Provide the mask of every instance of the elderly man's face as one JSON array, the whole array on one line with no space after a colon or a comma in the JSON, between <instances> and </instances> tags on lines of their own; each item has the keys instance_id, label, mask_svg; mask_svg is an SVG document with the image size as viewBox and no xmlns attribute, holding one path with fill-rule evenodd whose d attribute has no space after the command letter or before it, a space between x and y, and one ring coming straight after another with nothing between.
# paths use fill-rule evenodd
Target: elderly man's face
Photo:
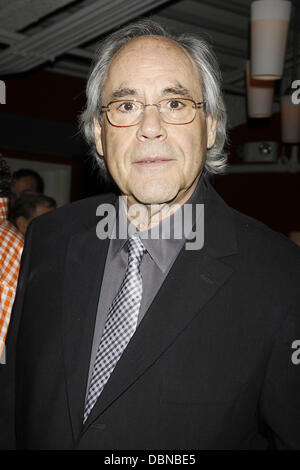
<instances>
[{"instance_id":1,"label":"elderly man's face","mask_svg":"<svg viewBox=\"0 0 300 470\"><path fill-rule=\"evenodd\" d=\"M169 202L183 204L192 193L201 173L207 148L213 145L215 138L215 121L209 116L205 116L203 108L198 109L194 121L184 125L174 125L163 122L156 107L146 107L141 123L132 127L117 128L112 126L104 115L102 127L95 119L95 136L98 152L105 156L110 173L123 194L128 197L130 203L139 202L146 204L159 204ZM192 98L196 103L203 100L199 73L191 59L181 48L171 41L153 37L143 37L132 41L119 52L112 62L107 75L103 92L103 106L116 99L136 99L146 104L152 104L169 97ZM152 163L141 163L145 158L150 160L154 157L164 159L160 162Z\"/></svg>"}]
</instances>

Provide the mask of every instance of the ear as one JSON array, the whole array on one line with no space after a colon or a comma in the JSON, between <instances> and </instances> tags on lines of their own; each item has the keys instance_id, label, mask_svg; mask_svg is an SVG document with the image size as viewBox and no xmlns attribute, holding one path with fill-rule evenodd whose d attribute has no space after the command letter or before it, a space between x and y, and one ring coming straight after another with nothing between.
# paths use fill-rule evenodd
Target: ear
<instances>
[{"instance_id":1,"label":"ear","mask_svg":"<svg viewBox=\"0 0 300 470\"><path fill-rule=\"evenodd\" d=\"M95 116L93 121L94 123L94 132L95 144L98 152L100 156L102 156L104 155L102 142L101 135L102 137L102 127L99 121Z\"/></svg>"},{"instance_id":2,"label":"ear","mask_svg":"<svg viewBox=\"0 0 300 470\"><path fill-rule=\"evenodd\" d=\"M213 118L209 113L206 118L207 130L207 149L209 149L214 145L216 137L216 133L217 121L215 118Z\"/></svg>"},{"instance_id":3,"label":"ear","mask_svg":"<svg viewBox=\"0 0 300 470\"><path fill-rule=\"evenodd\" d=\"M24 236L25 234L30 221L28 221L24 216L20 216L16 218L15 222L18 229Z\"/></svg>"}]
</instances>

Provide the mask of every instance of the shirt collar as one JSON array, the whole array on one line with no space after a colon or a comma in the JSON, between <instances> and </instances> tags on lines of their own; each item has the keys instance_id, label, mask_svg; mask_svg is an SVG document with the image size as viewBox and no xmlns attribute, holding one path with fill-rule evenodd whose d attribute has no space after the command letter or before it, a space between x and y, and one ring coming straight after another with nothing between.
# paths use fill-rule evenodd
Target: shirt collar
<instances>
[{"instance_id":1,"label":"shirt collar","mask_svg":"<svg viewBox=\"0 0 300 470\"><path fill-rule=\"evenodd\" d=\"M203 174L202 174L193 193L186 203L182 206L176 212L156 226L155 231L157 234L158 239L153 239L149 230L137 232L142 240L145 247L151 257L162 272L166 272L176 257L178 253L184 244L186 239L185 234L182 228L183 218L181 224L179 213L183 214L183 207L187 204L192 205L192 217L191 230L196 222L196 212L195 207L196 203L204 202L204 197L205 179ZM136 231L135 227L127 219L122 197L117 199L116 208L116 216L113 233L115 233L116 238L112 238L111 243L112 257L116 256L125 245L128 239L127 234ZM183 236L179 238L174 238L174 227L179 229ZM119 231L121 223L124 231L123 236L119 237Z\"/></svg>"}]
</instances>

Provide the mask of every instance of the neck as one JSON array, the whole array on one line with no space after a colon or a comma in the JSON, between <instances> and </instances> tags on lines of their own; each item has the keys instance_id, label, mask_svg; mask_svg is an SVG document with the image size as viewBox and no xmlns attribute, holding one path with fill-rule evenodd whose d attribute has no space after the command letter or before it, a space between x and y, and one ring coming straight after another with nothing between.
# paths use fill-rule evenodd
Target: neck
<instances>
[{"instance_id":1,"label":"neck","mask_svg":"<svg viewBox=\"0 0 300 470\"><path fill-rule=\"evenodd\" d=\"M200 174L189 188L181 191L177 195L173 200L167 202L155 204L144 204L134 199L128 198L125 202L125 209L127 218L137 229L139 231L149 230L160 223L164 219L170 216L180 209L181 206L187 202L194 192L200 178Z\"/></svg>"}]
</instances>

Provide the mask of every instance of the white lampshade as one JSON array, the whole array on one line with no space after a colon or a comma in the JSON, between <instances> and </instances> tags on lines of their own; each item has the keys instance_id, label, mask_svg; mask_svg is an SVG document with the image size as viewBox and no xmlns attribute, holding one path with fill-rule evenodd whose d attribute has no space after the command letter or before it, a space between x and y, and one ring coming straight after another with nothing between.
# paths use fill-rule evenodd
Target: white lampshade
<instances>
[{"instance_id":1,"label":"white lampshade","mask_svg":"<svg viewBox=\"0 0 300 470\"><path fill-rule=\"evenodd\" d=\"M273 108L274 84L274 80L257 80L251 76L250 63L251 62L247 61L246 66L247 97L248 111L249 117L254 118L266 118L271 116Z\"/></svg>"},{"instance_id":2,"label":"white lampshade","mask_svg":"<svg viewBox=\"0 0 300 470\"><path fill-rule=\"evenodd\" d=\"M291 95L285 95L281 97L281 123L282 141L286 143L297 144L295 143L300 143L300 104L293 104Z\"/></svg>"},{"instance_id":3,"label":"white lampshade","mask_svg":"<svg viewBox=\"0 0 300 470\"><path fill-rule=\"evenodd\" d=\"M284 0L258 0L251 3L251 73L253 77L262 80L276 80L282 77L287 38L291 9L291 2Z\"/></svg>"}]
</instances>

